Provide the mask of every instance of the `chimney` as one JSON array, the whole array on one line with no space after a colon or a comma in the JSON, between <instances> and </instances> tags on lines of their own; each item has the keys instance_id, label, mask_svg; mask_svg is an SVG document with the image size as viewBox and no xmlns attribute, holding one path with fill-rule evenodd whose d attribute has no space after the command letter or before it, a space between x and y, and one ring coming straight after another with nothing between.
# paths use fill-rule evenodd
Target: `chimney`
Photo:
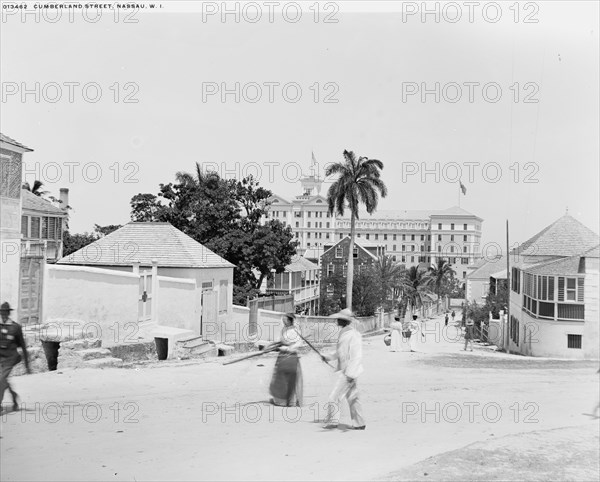
<instances>
[{"instance_id":1,"label":"chimney","mask_svg":"<svg viewBox=\"0 0 600 482\"><path fill-rule=\"evenodd\" d=\"M69 189L67 188L60 188L60 196L59 198L61 202L60 203L60 208L64 210L65 211L67 211L68 204L69 198Z\"/></svg>"}]
</instances>

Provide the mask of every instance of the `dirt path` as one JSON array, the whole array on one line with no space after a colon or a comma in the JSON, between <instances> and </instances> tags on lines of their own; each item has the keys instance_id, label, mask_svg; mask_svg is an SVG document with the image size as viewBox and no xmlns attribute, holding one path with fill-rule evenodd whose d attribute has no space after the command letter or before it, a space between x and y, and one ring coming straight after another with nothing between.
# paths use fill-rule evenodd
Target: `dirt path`
<instances>
[{"instance_id":1,"label":"dirt path","mask_svg":"<svg viewBox=\"0 0 600 482\"><path fill-rule=\"evenodd\" d=\"M582 443L598 452L597 423L583 413L589 413L598 393L597 363L530 359L502 354L478 347L472 352L461 352L462 346L446 337L430 335L415 345L416 353L391 353L380 336L364 339L364 373L359 382L367 419L367 431L338 430L325 432L318 422L325 413L327 397L333 382L333 371L312 354L303 356L305 406L301 409L274 408L265 403L275 356L270 355L223 367L220 359L211 362L163 363L135 369L73 370L12 378L16 390L22 394L25 410L2 416L0 448L2 480L365 480L385 478L392 474L417 474L430 457L440 456L439 463L448 464L443 454L471 445L498 453L499 448L485 444L521 439L526 446L539 436L526 434L571 427L581 431ZM548 457L559 445L562 452L573 455L582 447L571 443L572 433L555 431L541 454ZM473 472L471 467L456 464L447 480L458 480ZM486 460L502 469L506 464L506 458L489 456ZM519 443L509 442L501 449L510 455L511 446L519 450ZM426 326L435 332L441 320L432 320ZM532 457L532 463L546 464L546 459ZM347 408L342 409L342 424L347 420Z\"/></svg>"}]
</instances>

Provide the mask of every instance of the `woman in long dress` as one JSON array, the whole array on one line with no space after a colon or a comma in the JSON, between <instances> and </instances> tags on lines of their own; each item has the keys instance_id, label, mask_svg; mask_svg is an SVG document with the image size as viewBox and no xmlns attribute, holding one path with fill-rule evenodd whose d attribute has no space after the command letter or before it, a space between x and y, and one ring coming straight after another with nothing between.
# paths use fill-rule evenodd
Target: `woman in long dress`
<instances>
[{"instance_id":1,"label":"woman in long dress","mask_svg":"<svg viewBox=\"0 0 600 482\"><path fill-rule=\"evenodd\" d=\"M303 343L294 325L295 319L295 315L290 313L284 316L282 319L284 325L281 332L279 351L275 366L273 377L270 386L271 402L276 405L289 407L302 405L302 399L303 385L302 374L298 351Z\"/></svg>"},{"instance_id":2,"label":"woman in long dress","mask_svg":"<svg viewBox=\"0 0 600 482\"><path fill-rule=\"evenodd\" d=\"M390 324L391 332L391 341L390 350L393 352L397 352L401 351L401 344L402 330L403 326L401 322L399 317L395 317L395 321Z\"/></svg>"}]
</instances>

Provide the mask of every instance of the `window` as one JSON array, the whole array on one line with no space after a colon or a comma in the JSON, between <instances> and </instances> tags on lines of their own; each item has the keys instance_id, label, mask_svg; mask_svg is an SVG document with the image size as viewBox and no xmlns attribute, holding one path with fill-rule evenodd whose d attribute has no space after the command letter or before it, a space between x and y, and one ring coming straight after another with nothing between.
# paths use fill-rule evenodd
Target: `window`
<instances>
[{"instance_id":1,"label":"window","mask_svg":"<svg viewBox=\"0 0 600 482\"><path fill-rule=\"evenodd\" d=\"M370 234L368 233L367 232L366 237L367 240L370 239Z\"/></svg>"},{"instance_id":2,"label":"window","mask_svg":"<svg viewBox=\"0 0 600 482\"><path fill-rule=\"evenodd\" d=\"M295 224L296 228L299 228L299 222L296 222Z\"/></svg>"},{"instance_id":3,"label":"window","mask_svg":"<svg viewBox=\"0 0 600 482\"><path fill-rule=\"evenodd\" d=\"M449 229L454 230L454 223L451 223L451 228Z\"/></svg>"},{"instance_id":4,"label":"window","mask_svg":"<svg viewBox=\"0 0 600 482\"><path fill-rule=\"evenodd\" d=\"M353 258L358 258L358 248L355 247L353 250Z\"/></svg>"},{"instance_id":5,"label":"window","mask_svg":"<svg viewBox=\"0 0 600 482\"><path fill-rule=\"evenodd\" d=\"M440 254L442 250L442 246L440 245L438 245L437 248L438 248L438 252L440 252Z\"/></svg>"},{"instance_id":6,"label":"window","mask_svg":"<svg viewBox=\"0 0 600 482\"><path fill-rule=\"evenodd\" d=\"M411 247L411 251L415 252L413 251L415 251L415 247L413 244Z\"/></svg>"},{"instance_id":7,"label":"window","mask_svg":"<svg viewBox=\"0 0 600 482\"><path fill-rule=\"evenodd\" d=\"M411 241L414 241L415 239L415 235L413 235L415 234L411 235Z\"/></svg>"},{"instance_id":8,"label":"window","mask_svg":"<svg viewBox=\"0 0 600 482\"><path fill-rule=\"evenodd\" d=\"M402 250L403 252L406 251L405 245L402 245Z\"/></svg>"},{"instance_id":9,"label":"window","mask_svg":"<svg viewBox=\"0 0 600 482\"><path fill-rule=\"evenodd\" d=\"M411 262L414 262L415 257L413 256L411 256Z\"/></svg>"},{"instance_id":10,"label":"window","mask_svg":"<svg viewBox=\"0 0 600 482\"><path fill-rule=\"evenodd\" d=\"M338 258L342 258L343 256L343 247L338 246L337 248L336 246L335 257Z\"/></svg>"},{"instance_id":11,"label":"window","mask_svg":"<svg viewBox=\"0 0 600 482\"><path fill-rule=\"evenodd\" d=\"M28 236L28 216L22 216L21 219L21 233L24 238L27 238Z\"/></svg>"},{"instance_id":12,"label":"window","mask_svg":"<svg viewBox=\"0 0 600 482\"><path fill-rule=\"evenodd\" d=\"M384 241L385 240L387 240L387 236L389 235L385 234L383 236Z\"/></svg>"},{"instance_id":13,"label":"window","mask_svg":"<svg viewBox=\"0 0 600 482\"><path fill-rule=\"evenodd\" d=\"M378 234L375 234L375 240L378 240Z\"/></svg>"},{"instance_id":14,"label":"window","mask_svg":"<svg viewBox=\"0 0 600 482\"><path fill-rule=\"evenodd\" d=\"M567 347L570 348L577 349L581 349L582 347L582 335L570 334L568 334Z\"/></svg>"},{"instance_id":15,"label":"window","mask_svg":"<svg viewBox=\"0 0 600 482\"><path fill-rule=\"evenodd\" d=\"M469 263L469 259L464 257L462 257L461 260L461 264L466 265Z\"/></svg>"},{"instance_id":16,"label":"window","mask_svg":"<svg viewBox=\"0 0 600 482\"><path fill-rule=\"evenodd\" d=\"M462 274L462 278L465 279L466 277L466 271L463 271Z\"/></svg>"},{"instance_id":17,"label":"window","mask_svg":"<svg viewBox=\"0 0 600 482\"><path fill-rule=\"evenodd\" d=\"M438 241L442 241L442 235L438 235Z\"/></svg>"},{"instance_id":18,"label":"window","mask_svg":"<svg viewBox=\"0 0 600 482\"><path fill-rule=\"evenodd\" d=\"M295 212L295 217L301 218L302 216L302 212L298 211Z\"/></svg>"},{"instance_id":19,"label":"window","mask_svg":"<svg viewBox=\"0 0 600 482\"><path fill-rule=\"evenodd\" d=\"M347 265L343 265L342 272L343 277L346 277L347 275Z\"/></svg>"},{"instance_id":20,"label":"window","mask_svg":"<svg viewBox=\"0 0 600 482\"><path fill-rule=\"evenodd\" d=\"M431 235L428 235L428 239L427 237L428 241L431 241Z\"/></svg>"},{"instance_id":21,"label":"window","mask_svg":"<svg viewBox=\"0 0 600 482\"><path fill-rule=\"evenodd\" d=\"M451 246L450 248L450 252L453 253L454 251L454 246Z\"/></svg>"},{"instance_id":22,"label":"window","mask_svg":"<svg viewBox=\"0 0 600 482\"><path fill-rule=\"evenodd\" d=\"M442 224L440 223L438 223L438 230L442 230Z\"/></svg>"},{"instance_id":23,"label":"window","mask_svg":"<svg viewBox=\"0 0 600 482\"><path fill-rule=\"evenodd\" d=\"M311 217L311 213L309 210L307 213L307 217L310 218Z\"/></svg>"},{"instance_id":24,"label":"window","mask_svg":"<svg viewBox=\"0 0 600 482\"><path fill-rule=\"evenodd\" d=\"M467 230L467 224L464 224L463 226L464 230Z\"/></svg>"},{"instance_id":25,"label":"window","mask_svg":"<svg viewBox=\"0 0 600 482\"><path fill-rule=\"evenodd\" d=\"M227 303L228 297L228 280L220 280L219 285L219 313L227 313L228 309Z\"/></svg>"},{"instance_id":26,"label":"window","mask_svg":"<svg viewBox=\"0 0 600 482\"><path fill-rule=\"evenodd\" d=\"M463 236L463 241L466 242L468 241L468 236L466 235Z\"/></svg>"},{"instance_id":27,"label":"window","mask_svg":"<svg viewBox=\"0 0 600 482\"><path fill-rule=\"evenodd\" d=\"M397 255L393 255L392 258L394 262L397 261L396 256Z\"/></svg>"},{"instance_id":28,"label":"window","mask_svg":"<svg viewBox=\"0 0 600 482\"><path fill-rule=\"evenodd\" d=\"M40 239L40 217L32 217L31 220L31 229L30 236L31 238Z\"/></svg>"},{"instance_id":29,"label":"window","mask_svg":"<svg viewBox=\"0 0 600 482\"><path fill-rule=\"evenodd\" d=\"M463 248L463 252L466 253L468 253L468 246L464 246Z\"/></svg>"},{"instance_id":30,"label":"window","mask_svg":"<svg viewBox=\"0 0 600 482\"><path fill-rule=\"evenodd\" d=\"M401 256L401 261L404 262L406 261L406 257L405 256Z\"/></svg>"},{"instance_id":31,"label":"window","mask_svg":"<svg viewBox=\"0 0 600 482\"><path fill-rule=\"evenodd\" d=\"M326 228L330 228L330 223L328 222L326 222Z\"/></svg>"},{"instance_id":32,"label":"window","mask_svg":"<svg viewBox=\"0 0 600 482\"><path fill-rule=\"evenodd\" d=\"M558 277L558 301L571 301L584 302L584 278L572 278Z\"/></svg>"},{"instance_id":33,"label":"window","mask_svg":"<svg viewBox=\"0 0 600 482\"><path fill-rule=\"evenodd\" d=\"M396 236L398 235L394 234L393 237L393 241L396 241L397 240Z\"/></svg>"},{"instance_id":34,"label":"window","mask_svg":"<svg viewBox=\"0 0 600 482\"><path fill-rule=\"evenodd\" d=\"M424 235L421 235L421 241L424 241L425 237Z\"/></svg>"},{"instance_id":35,"label":"window","mask_svg":"<svg viewBox=\"0 0 600 482\"><path fill-rule=\"evenodd\" d=\"M392 251L396 251L397 244L396 246L395 244L391 247L393 248Z\"/></svg>"},{"instance_id":36,"label":"window","mask_svg":"<svg viewBox=\"0 0 600 482\"><path fill-rule=\"evenodd\" d=\"M330 239L330 234L328 233L326 233L326 239Z\"/></svg>"},{"instance_id":37,"label":"window","mask_svg":"<svg viewBox=\"0 0 600 482\"><path fill-rule=\"evenodd\" d=\"M310 239L311 235L311 233L309 232L305 233L307 234L307 238Z\"/></svg>"},{"instance_id":38,"label":"window","mask_svg":"<svg viewBox=\"0 0 600 482\"><path fill-rule=\"evenodd\" d=\"M404 233L402 236L402 241L405 241L406 240L406 236Z\"/></svg>"},{"instance_id":39,"label":"window","mask_svg":"<svg viewBox=\"0 0 600 482\"><path fill-rule=\"evenodd\" d=\"M327 295L333 295L334 293L334 288L333 284L328 284L327 287Z\"/></svg>"},{"instance_id":40,"label":"window","mask_svg":"<svg viewBox=\"0 0 600 482\"><path fill-rule=\"evenodd\" d=\"M422 252L426 250L425 249L424 245L422 245L421 244L420 249Z\"/></svg>"},{"instance_id":41,"label":"window","mask_svg":"<svg viewBox=\"0 0 600 482\"><path fill-rule=\"evenodd\" d=\"M330 276L334 274L334 267L333 263L329 263L327 267L327 276ZM331 286L330 284L329 286Z\"/></svg>"},{"instance_id":42,"label":"window","mask_svg":"<svg viewBox=\"0 0 600 482\"><path fill-rule=\"evenodd\" d=\"M311 226L311 222L308 222L307 225L308 228L312 227Z\"/></svg>"},{"instance_id":43,"label":"window","mask_svg":"<svg viewBox=\"0 0 600 482\"><path fill-rule=\"evenodd\" d=\"M454 240L454 235L451 235L450 237L450 241L453 242Z\"/></svg>"}]
</instances>

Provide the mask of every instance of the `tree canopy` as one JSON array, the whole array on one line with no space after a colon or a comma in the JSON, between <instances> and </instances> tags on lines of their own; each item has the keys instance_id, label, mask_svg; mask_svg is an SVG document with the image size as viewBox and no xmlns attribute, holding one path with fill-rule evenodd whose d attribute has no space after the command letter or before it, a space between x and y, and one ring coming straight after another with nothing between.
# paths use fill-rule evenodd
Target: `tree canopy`
<instances>
[{"instance_id":1,"label":"tree canopy","mask_svg":"<svg viewBox=\"0 0 600 482\"><path fill-rule=\"evenodd\" d=\"M247 295L254 294L272 270L280 274L296 252L297 243L293 238L292 229L277 220L260 221L268 212L271 193L250 176L241 180L224 179L214 172L204 173L197 162L195 173L178 172L174 183L161 184L158 194L139 193L131 198L131 219L135 221L160 221L167 222L235 265L234 276L234 302L242 303Z\"/></svg>"}]
</instances>

